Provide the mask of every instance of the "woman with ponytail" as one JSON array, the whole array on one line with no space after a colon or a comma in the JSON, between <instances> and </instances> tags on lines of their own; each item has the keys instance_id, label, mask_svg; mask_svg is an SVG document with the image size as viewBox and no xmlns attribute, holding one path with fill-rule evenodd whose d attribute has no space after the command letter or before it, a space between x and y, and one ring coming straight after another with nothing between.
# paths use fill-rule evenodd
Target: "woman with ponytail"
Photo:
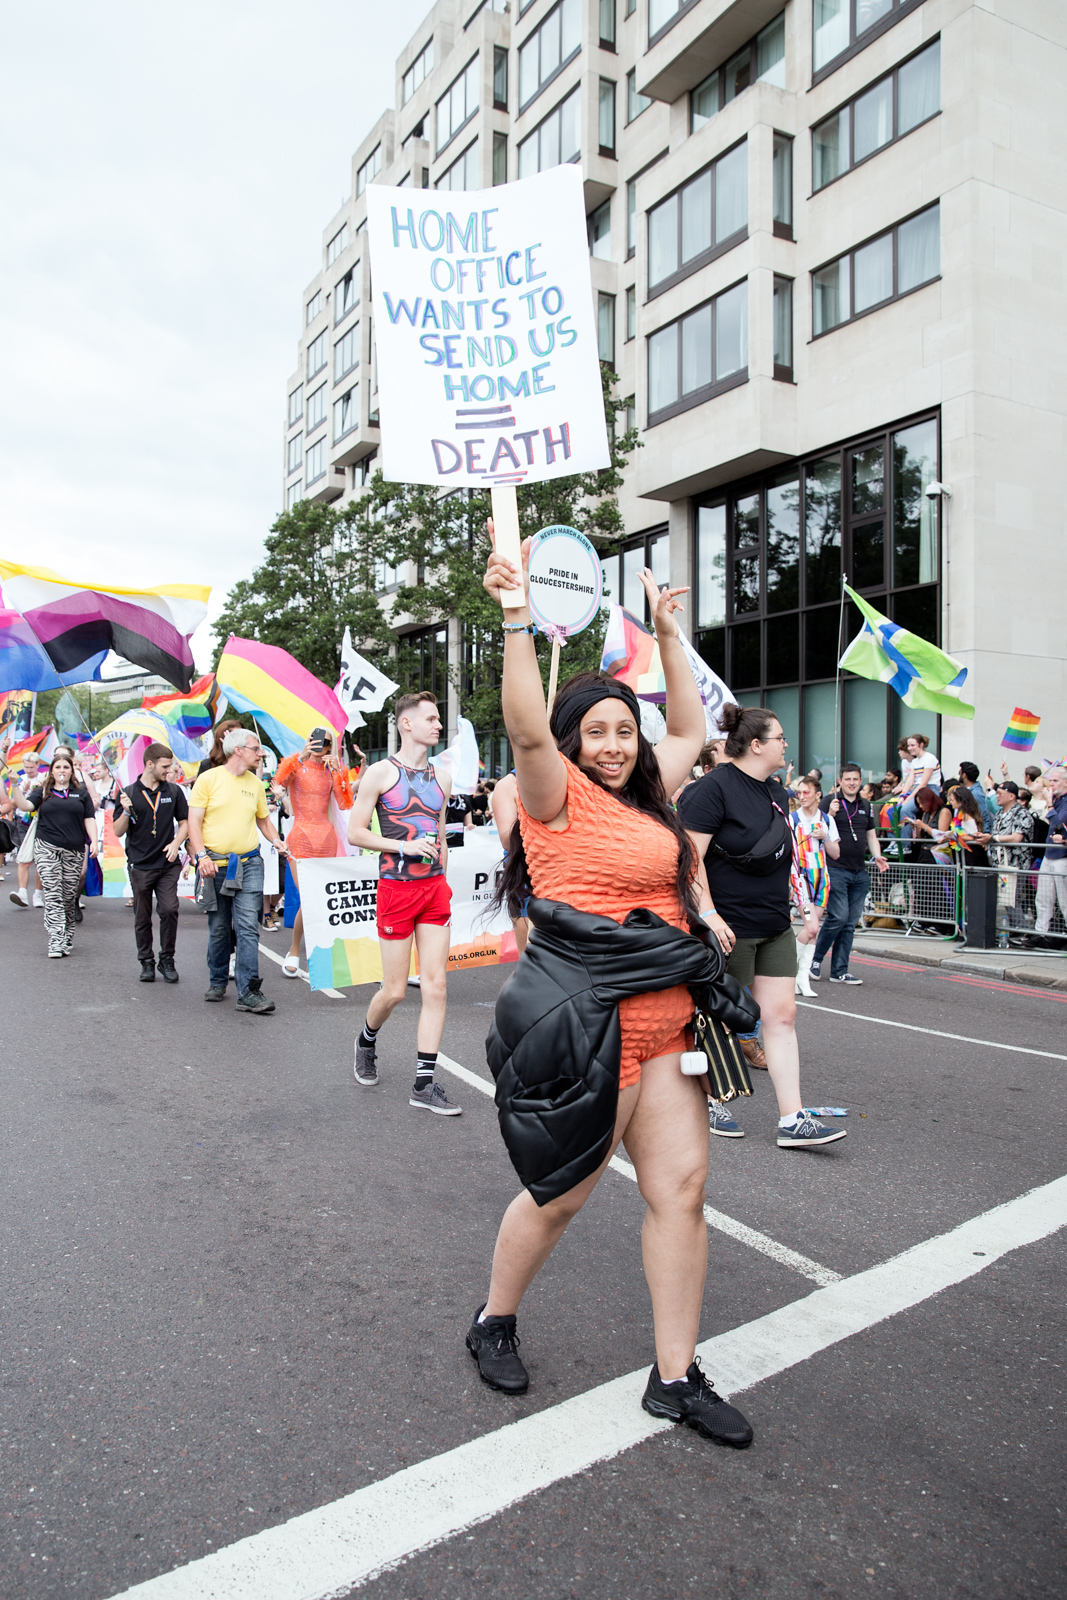
<instances>
[{"instance_id":1,"label":"woman with ponytail","mask_svg":"<svg viewBox=\"0 0 1067 1600\"><path fill-rule=\"evenodd\" d=\"M501 993L488 1046L504 1138L526 1186L505 1212L496 1243L488 1299L476 1314L466 1342L485 1382L510 1394L526 1391L529 1377L517 1353L516 1316L520 1301L570 1221L586 1201L620 1141L633 1162L647 1207L642 1236L645 1273L652 1297L657 1357L642 1402L646 1410L740 1447L753 1438L745 1418L716 1394L694 1359L708 1255L703 1207L709 1145L705 1080L680 1071L695 1003L687 985L714 964L706 945L692 936L694 859L686 836L667 798L687 777L705 740L704 710L673 619L682 590L659 590L647 568L642 577L654 622L666 687L666 735L654 750L641 733L638 700L628 687L601 673L581 673L561 686L549 717L527 608L504 612L503 715L515 756L519 825L512 830L500 897L514 912L529 891L532 934L514 975ZM529 585L527 539L520 569L493 550L483 582L490 595ZM603 1018L603 985L565 989L573 970L598 963L626 992ZM544 1071L553 1081L516 1083L514 1064L547 1034ZM602 1136L589 1143L589 1123L609 1108ZM545 1005L537 989L539 972L549 995ZM545 1090L530 1116L530 1095Z\"/></svg>"}]
</instances>

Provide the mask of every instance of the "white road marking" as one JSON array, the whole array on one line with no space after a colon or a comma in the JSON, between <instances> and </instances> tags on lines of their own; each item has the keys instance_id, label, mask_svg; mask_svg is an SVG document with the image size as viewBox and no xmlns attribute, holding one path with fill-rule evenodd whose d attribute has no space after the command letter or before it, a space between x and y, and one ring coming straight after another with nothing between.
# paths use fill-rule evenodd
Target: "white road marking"
<instances>
[{"instance_id":1,"label":"white road marking","mask_svg":"<svg viewBox=\"0 0 1067 1600\"><path fill-rule=\"evenodd\" d=\"M671 1426L640 1409L645 1370L629 1374L403 1470L334 1501L122 1592L115 1600L328 1600L368 1581L410 1557L495 1516L525 1497L614 1457ZM1067 1225L1067 1177L1062 1177L873 1267L702 1344L697 1352L722 1391L735 1395L978 1274L1004 1255L1047 1237Z\"/></svg>"},{"instance_id":2,"label":"white road marking","mask_svg":"<svg viewBox=\"0 0 1067 1600\"><path fill-rule=\"evenodd\" d=\"M284 958L263 944L259 942L259 950L280 967L284 964ZM324 988L314 991L333 998L344 999L342 992L332 988ZM305 969L300 969L298 977L310 985L310 979Z\"/></svg>"},{"instance_id":3,"label":"white road marking","mask_svg":"<svg viewBox=\"0 0 1067 1600\"><path fill-rule=\"evenodd\" d=\"M781 1244L768 1236L706 1205L703 1214L708 1225L742 1242L822 1286L840 1281L840 1275ZM484 1094L491 1097L496 1093L493 1083L475 1074L458 1063L439 1053L438 1061L441 1066ZM637 1175L633 1165L622 1156L614 1155L608 1166L636 1183Z\"/></svg>"},{"instance_id":4,"label":"white road marking","mask_svg":"<svg viewBox=\"0 0 1067 1600\"><path fill-rule=\"evenodd\" d=\"M941 1038L1009 1051L1015 1054L1025 1054L1067 1061L1067 1055L967 1036L900 1022L820 1005L810 1001L797 1000L796 1004L822 1013L846 1017L856 1021L867 1022L918 1032Z\"/></svg>"}]
</instances>

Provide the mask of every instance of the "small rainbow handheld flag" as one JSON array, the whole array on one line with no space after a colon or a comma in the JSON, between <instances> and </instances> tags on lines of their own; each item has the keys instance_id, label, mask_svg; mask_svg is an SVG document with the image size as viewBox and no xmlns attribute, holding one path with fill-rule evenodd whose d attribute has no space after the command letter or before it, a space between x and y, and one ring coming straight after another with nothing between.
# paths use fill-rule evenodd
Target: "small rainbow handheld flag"
<instances>
[{"instance_id":1,"label":"small rainbow handheld flag","mask_svg":"<svg viewBox=\"0 0 1067 1600\"><path fill-rule=\"evenodd\" d=\"M1017 706L1011 716L1007 730L1001 742L1004 748L1025 753L1031 751L1034 745L1041 719L1033 713Z\"/></svg>"}]
</instances>

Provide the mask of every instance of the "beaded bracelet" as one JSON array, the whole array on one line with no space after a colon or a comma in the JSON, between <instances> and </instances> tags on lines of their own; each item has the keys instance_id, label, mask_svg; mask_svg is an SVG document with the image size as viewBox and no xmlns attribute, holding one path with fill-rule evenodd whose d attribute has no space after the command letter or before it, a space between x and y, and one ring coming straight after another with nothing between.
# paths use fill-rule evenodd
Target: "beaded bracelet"
<instances>
[{"instance_id":1,"label":"beaded bracelet","mask_svg":"<svg viewBox=\"0 0 1067 1600\"><path fill-rule=\"evenodd\" d=\"M537 632L534 624L531 622L524 625L514 624L504 624L503 629L504 634L514 634L525 633L533 635Z\"/></svg>"}]
</instances>

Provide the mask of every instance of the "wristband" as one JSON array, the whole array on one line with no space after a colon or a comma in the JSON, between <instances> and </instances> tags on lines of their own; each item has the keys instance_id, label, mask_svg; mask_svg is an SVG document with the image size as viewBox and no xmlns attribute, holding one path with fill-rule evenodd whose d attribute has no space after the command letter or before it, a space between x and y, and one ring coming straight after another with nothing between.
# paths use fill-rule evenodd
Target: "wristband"
<instances>
[{"instance_id":1,"label":"wristband","mask_svg":"<svg viewBox=\"0 0 1067 1600\"><path fill-rule=\"evenodd\" d=\"M503 631L505 635L526 633L532 635L536 634L536 626L531 622L525 625L515 624L504 624Z\"/></svg>"}]
</instances>

